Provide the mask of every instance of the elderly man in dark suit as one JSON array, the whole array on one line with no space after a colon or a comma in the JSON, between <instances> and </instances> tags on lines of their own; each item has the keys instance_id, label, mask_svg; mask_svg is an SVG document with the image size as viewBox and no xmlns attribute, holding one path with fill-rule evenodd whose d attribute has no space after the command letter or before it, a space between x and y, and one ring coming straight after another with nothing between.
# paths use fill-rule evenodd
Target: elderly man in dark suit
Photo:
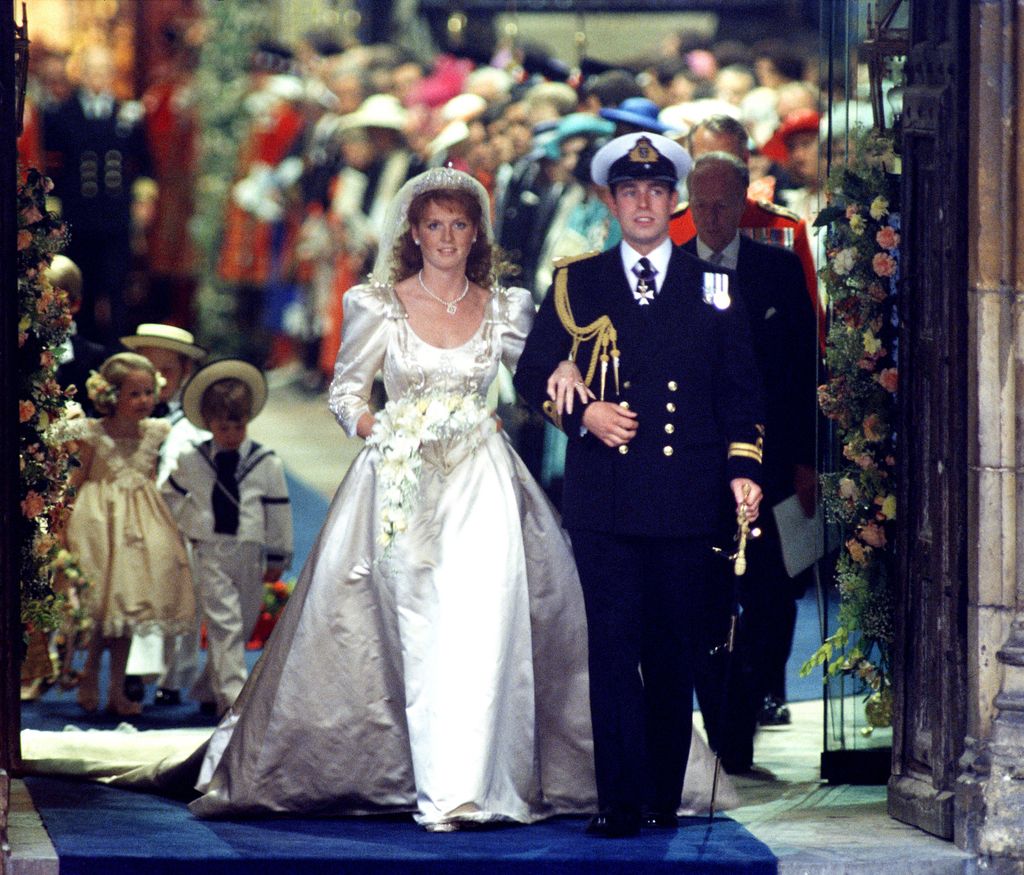
<instances>
[{"instance_id":1,"label":"elderly man in dark suit","mask_svg":"<svg viewBox=\"0 0 1024 875\"><path fill-rule=\"evenodd\" d=\"M814 516L815 496L817 347L815 314L808 298L800 258L788 249L752 240L739 231L749 180L746 163L726 152L709 152L698 158L688 179L690 207L698 236L681 247L706 261L733 272L735 292L749 318L758 367L764 382L767 437L764 452L763 482L766 499L772 506L795 494L806 516ZM785 667L791 648L796 613L795 597L799 588L786 572L782 559L780 538L772 513L762 516L763 537L750 545L747 573L739 597L743 610L727 705L719 701L723 687L714 670L699 677L698 695L713 749L719 752L728 772L743 772L751 767L756 719L767 697L785 693Z\"/></svg>"},{"instance_id":2,"label":"elderly man in dark suit","mask_svg":"<svg viewBox=\"0 0 1024 875\"><path fill-rule=\"evenodd\" d=\"M607 252L559 264L518 366L515 384L528 403L547 412L568 436L563 503L564 522L571 536L586 604L596 773L600 810L587 827L589 834L606 837L636 836L642 827L674 828L690 743L695 652L709 592L709 546L722 513L737 504L754 520L760 499L761 397L747 321L721 276L670 243L667 224L677 201L676 183L689 167L689 155L677 144L652 132L619 136L598 151L591 165L594 182L610 186L610 207L622 227L623 243ZM565 359L576 359L595 399L559 414L566 391L588 391L549 374Z\"/></svg>"}]
</instances>

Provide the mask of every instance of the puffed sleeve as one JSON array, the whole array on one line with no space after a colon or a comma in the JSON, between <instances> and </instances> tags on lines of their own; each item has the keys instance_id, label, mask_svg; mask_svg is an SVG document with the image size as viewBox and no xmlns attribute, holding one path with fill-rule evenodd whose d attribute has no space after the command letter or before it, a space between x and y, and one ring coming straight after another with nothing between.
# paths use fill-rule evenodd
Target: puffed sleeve
<instances>
[{"instance_id":1,"label":"puffed sleeve","mask_svg":"<svg viewBox=\"0 0 1024 875\"><path fill-rule=\"evenodd\" d=\"M505 326L502 337L501 361L510 371L514 372L525 345L526 339L534 322L535 310L531 294L523 288L510 288L500 292Z\"/></svg>"},{"instance_id":2,"label":"puffed sleeve","mask_svg":"<svg viewBox=\"0 0 1024 875\"><path fill-rule=\"evenodd\" d=\"M392 291L383 287L372 285L361 285L352 288L343 298L344 309L343 334L328 395L329 408L349 436L355 436L357 423L363 414L370 412L369 401L374 378L382 365L393 322L399 316Z\"/></svg>"},{"instance_id":3,"label":"puffed sleeve","mask_svg":"<svg viewBox=\"0 0 1024 875\"><path fill-rule=\"evenodd\" d=\"M165 441L171 430L171 423L165 419L159 418L148 418L143 420L142 427L144 436L143 439L148 450L158 451L161 444Z\"/></svg>"}]
</instances>

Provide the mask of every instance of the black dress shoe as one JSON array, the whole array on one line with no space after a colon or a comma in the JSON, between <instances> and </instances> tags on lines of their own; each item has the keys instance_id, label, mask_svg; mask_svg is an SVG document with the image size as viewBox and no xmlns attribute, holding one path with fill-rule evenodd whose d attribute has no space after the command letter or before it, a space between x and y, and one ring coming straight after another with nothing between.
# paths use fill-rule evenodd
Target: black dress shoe
<instances>
[{"instance_id":1,"label":"black dress shoe","mask_svg":"<svg viewBox=\"0 0 1024 875\"><path fill-rule=\"evenodd\" d=\"M641 819L638 815L629 813L612 811L596 815L588 823L585 831L587 835L604 838L617 838L634 837L640 834Z\"/></svg>"},{"instance_id":2,"label":"black dress shoe","mask_svg":"<svg viewBox=\"0 0 1024 875\"><path fill-rule=\"evenodd\" d=\"M721 761L722 768L730 775L743 775L749 773L752 768L753 764L752 758L741 758L731 759L723 757Z\"/></svg>"},{"instance_id":3,"label":"black dress shoe","mask_svg":"<svg viewBox=\"0 0 1024 875\"><path fill-rule=\"evenodd\" d=\"M199 713L203 716L217 716L217 706L215 702L204 702L206 701L200 703L199 708Z\"/></svg>"},{"instance_id":4,"label":"black dress shoe","mask_svg":"<svg viewBox=\"0 0 1024 875\"><path fill-rule=\"evenodd\" d=\"M772 726L789 725L791 722L791 713L785 702L773 696L767 696L758 715L757 721L760 726Z\"/></svg>"},{"instance_id":5,"label":"black dress shoe","mask_svg":"<svg viewBox=\"0 0 1024 875\"><path fill-rule=\"evenodd\" d=\"M123 690L125 696L129 701L136 702L141 702L145 696L145 686L140 676L134 675L126 675L124 679Z\"/></svg>"},{"instance_id":6,"label":"black dress shoe","mask_svg":"<svg viewBox=\"0 0 1024 875\"><path fill-rule=\"evenodd\" d=\"M661 829L670 830L678 828L678 819L675 811L656 811L652 810L643 814L642 819L642 827L650 829Z\"/></svg>"},{"instance_id":7,"label":"black dress shoe","mask_svg":"<svg viewBox=\"0 0 1024 875\"><path fill-rule=\"evenodd\" d=\"M159 688L154 695L154 705L176 706L181 704L181 696L179 691L175 689Z\"/></svg>"}]
</instances>

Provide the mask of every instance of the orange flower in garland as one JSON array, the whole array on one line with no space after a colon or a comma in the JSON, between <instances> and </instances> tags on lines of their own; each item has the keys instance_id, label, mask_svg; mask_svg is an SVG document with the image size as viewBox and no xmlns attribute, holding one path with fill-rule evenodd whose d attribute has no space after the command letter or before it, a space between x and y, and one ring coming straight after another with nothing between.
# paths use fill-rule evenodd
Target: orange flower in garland
<instances>
[{"instance_id":1,"label":"orange flower in garland","mask_svg":"<svg viewBox=\"0 0 1024 875\"><path fill-rule=\"evenodd\" d=\"M20 571L22 620L26 628L53 630L61 621L62 601L53 591L51 565L59 550L58 535L67 518L69 498L66 487L71 459L68 446L50 444L46 437L50 425L62 417L68 398L56 381L56 348L65 341L72 321L65 294L52 289L44 276L52 257L64 247L65 229L54 214L46 211L46 196L52 187L50 181L35 169L28 169L18 189L18 211L19 223L17 253L19 321L18 325L19 403L19 460L21 495L18 525L21 547Z\"/></svg>"},{"instance_id":2,"label":"orange flower in garland","mask_svg":"<svg viewBox=\"0 0 1024 875\"><path fill-rule=\"evenodd\" d=\"M829 203L815 224L826 227L826 265L820 270L832 307L832 320L827 343L828 382L818 389L821 412L834 421L841 448L834 470L821 478L827 520L839 526L844 547L837 561L836 578L840 590L839 626L803 666L803 674L824 664L827 676L845 672L864 681L872 696L891 695L890 654L894 631L892 527L895 516L895 394L898 388L895 305L899 271L899 216L896 210L898 182L886 169L892 156L892 141L878 132L862 132L854 140L848 165L835 168L827 188ZM869 719L882 720L885 710L874 708Z\"/></svg>"}]
</instances>

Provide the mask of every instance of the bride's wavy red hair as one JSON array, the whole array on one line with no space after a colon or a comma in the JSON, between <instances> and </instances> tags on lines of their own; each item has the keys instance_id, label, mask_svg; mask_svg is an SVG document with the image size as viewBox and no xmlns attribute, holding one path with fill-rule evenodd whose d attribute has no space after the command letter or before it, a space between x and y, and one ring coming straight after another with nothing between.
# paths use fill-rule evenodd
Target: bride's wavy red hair
<instances>
[{"instance_id":1,"label":"bride's wavy red hair","mask_svg":"<svg viewBox=\"0 0 1024 875\"><path fill-rule=\"evenodd\" d=\"M473 193L458 189L443 188L426 191L417 195L411 200L407 213L408 228L400 237L397 246L393 282L398 282L417 273L423 266L422 254L413 241L411 229L419 224L429 205L434 204L446 207L455 211L461 211L477 232L477 238L470 250L467 260L466 275L471 281L485 288L490 288L492 270L495 260L494 251L483 230L484 219L479 201Z\"/></svg>"}]
</instances>

